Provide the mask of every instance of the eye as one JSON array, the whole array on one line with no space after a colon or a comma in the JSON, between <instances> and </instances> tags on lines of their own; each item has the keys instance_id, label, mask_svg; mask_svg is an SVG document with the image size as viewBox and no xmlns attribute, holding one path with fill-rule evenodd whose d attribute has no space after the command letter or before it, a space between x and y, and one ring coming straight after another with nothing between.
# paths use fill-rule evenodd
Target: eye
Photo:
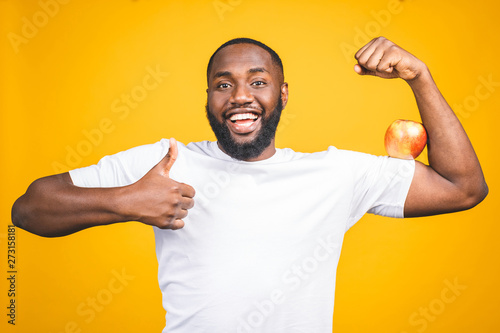
<instances>
[{"instance_id":1,"label":"eye","mask_svg":"<svg viewBox=\"0 0 500 333\"><path fill-rule=\"evenodd\" d=\"M264 81L256 81L252 83L252 85L257 86L262 86L266 84Z\"/></svg>"},{"instance_id":2,"label":"eye","mask_svg":"<svg viewBox=\"0 0 500 333\"><path fill-rule=\"evenodd\" d=\"M225 89L230 87L231 86L227 83L222 83L218 85L217 84L216 88L221 89Z\"/></svg>"}]
</instances>

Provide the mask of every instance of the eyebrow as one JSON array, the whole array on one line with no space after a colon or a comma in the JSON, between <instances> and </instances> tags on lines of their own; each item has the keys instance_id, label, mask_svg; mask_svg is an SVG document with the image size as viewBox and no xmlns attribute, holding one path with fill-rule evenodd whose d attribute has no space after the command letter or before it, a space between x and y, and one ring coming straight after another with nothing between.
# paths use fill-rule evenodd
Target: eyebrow
<instances>
[{"instance_id":1,"label":"eyebrow","mask_svg":"<svg viewBox=\"0 0 500 333\"><path fill-rule=\"evenodd\" d=\"M263 67L254 67L256 68L251 68L246 72L250 74L255 73L261 73L268 72L268 73L270 72ZM214 78L215 79L221 77L227 76L231 76L233 74L229 71L222 71L215 73Z\"/></svg>"},{"instance_id":2,"label":"eyebrow","mask_svg":"<svg viewBox=\"0 0 500 333\"><path fill-rule=\"evenodd\" d=\"M231 74L231 72L227 71L223 71L215 73L214 78L217 78L226 76L230 76Z\"/></svg>"},{"instance_id":3,"label":"eyebrow","mask_svg":"<svg viewBox=\"0 0 500 333\"><path fill-rule=\"evenodd\" d=\"M260 72L265 73L263 72L268 72L265 68L261 67L255 67L257 68L252 68L248 70L248 73L255 73Z\"/></svg>"}]
</instances>

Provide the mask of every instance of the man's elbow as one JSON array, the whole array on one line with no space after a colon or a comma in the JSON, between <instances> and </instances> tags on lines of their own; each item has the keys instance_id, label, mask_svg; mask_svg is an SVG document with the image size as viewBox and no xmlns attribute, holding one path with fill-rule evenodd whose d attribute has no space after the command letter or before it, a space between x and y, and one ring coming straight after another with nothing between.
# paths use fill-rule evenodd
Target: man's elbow
<instances>
[{"instance_id":1,"label":"man's elbow","mask_svg":"<svg viewBox=\"0 0 500 333\"><path fill-rule=\"evenodd\" d=\"M11 218L13 225L30 233L43 237L52 237L57 236L52 234L43 228L39 224L39 219L35 219L36 214L31 206L26 202L27 200L25 196L23 196L17 199L12 208L11 214Z\"/></svg>"},{"instance_id":2,"label":"man's elbow","mask_svg":"<svg viewBox=\"0 0 500 333\"><path fill-rule=\"evenodd\" d=\"M474 186L466 192L464 201L464 209L470 209L476 206L480 203L485 199L489 192L489 189L485 181L482 181Z\"/></svg>"},{"instance_id":3,"label":"man's elbow","mask_svg":"<svg viewBox=\"0 0 500 333\"><path fill-rule=\"evenodd\" d=\"M17 227L22 229L26 229L26 214L25 203L26 199L24 194L23 196L22 196L16 200L12 207L11 214L11 218L13 225Z\"/></svg>"},{"instance_id":4,"label":"man's elbow","mask_svg":"<svg viewBox=\"0 0 500 333\"><path fill-rule=\"evenodd\" d=\"M28 188L25 194L24 194L15 201L12 207L11 214L11 219L14 226L34 234L46 237L40 229L38 225L40 220L40 210L36 199L43 190L43 182L40 180L35 180Z\"/></svg>"}]
</instances>

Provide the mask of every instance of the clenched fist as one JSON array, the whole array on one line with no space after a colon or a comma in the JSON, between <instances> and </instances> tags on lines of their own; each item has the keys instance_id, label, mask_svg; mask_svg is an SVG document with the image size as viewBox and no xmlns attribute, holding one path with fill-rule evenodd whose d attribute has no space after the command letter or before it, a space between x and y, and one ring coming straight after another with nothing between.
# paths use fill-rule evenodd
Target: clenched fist
<instances>
[{"instance_id":1,"label":"clenched fist","mask_svg":"<svg viewBox=\"0 0 500 333\"><path fill-rule=\"evenodd\" d=\"M129 186L127 190L128 196L127 204L130 211L131 219L137 221L164 229L178 229L184 226L183 218L187 216L188 210L194 206L194 202L193 198L195 194L194 188L189 185L172 180L169 176L170 171L177 158L178 153L177 144L174 139L170 139L170 147L168 152L164 158L137 182Z\"/></svg>"},{"instance_id":2,"label":"clenched fist","mask_svg":"<svg viewBox=\"0 0 500 333\"><path fill-rule=\"evenodd\" d=\"M382 36L374 39L360 49L354 56L358 62L353 69L360 75L371 75L386 78L401 78L407 81L413 80L419 77L426 69L426 65L416 57Z\"/></svg>"}]
</instances>

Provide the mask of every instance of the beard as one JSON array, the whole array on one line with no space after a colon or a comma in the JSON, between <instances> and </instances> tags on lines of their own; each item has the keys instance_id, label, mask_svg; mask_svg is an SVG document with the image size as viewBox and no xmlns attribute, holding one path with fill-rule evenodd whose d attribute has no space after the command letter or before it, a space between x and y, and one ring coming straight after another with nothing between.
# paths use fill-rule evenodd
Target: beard
<instances>
[{"instance_id":1,"label":"beard","mask_svg":"<svg viewBox=\"0 0 500 333\"><path fill-rule=\"evenodd\" d=\"M219 122L210 110L207 101L206 109L206 113L211 127L218 141L218 142L226 153L233 158L240 160L248 160L253 159L261 155L266 148L269 147L275 136L276 131L281 115L283 108L281 98L279 97L275 108L271 113L267 119L266 116L266 110L264 110L261 116L261 127L255 138L249 142L240 143L235 141L225 121Z\"/></svg>"}]
</instances>

